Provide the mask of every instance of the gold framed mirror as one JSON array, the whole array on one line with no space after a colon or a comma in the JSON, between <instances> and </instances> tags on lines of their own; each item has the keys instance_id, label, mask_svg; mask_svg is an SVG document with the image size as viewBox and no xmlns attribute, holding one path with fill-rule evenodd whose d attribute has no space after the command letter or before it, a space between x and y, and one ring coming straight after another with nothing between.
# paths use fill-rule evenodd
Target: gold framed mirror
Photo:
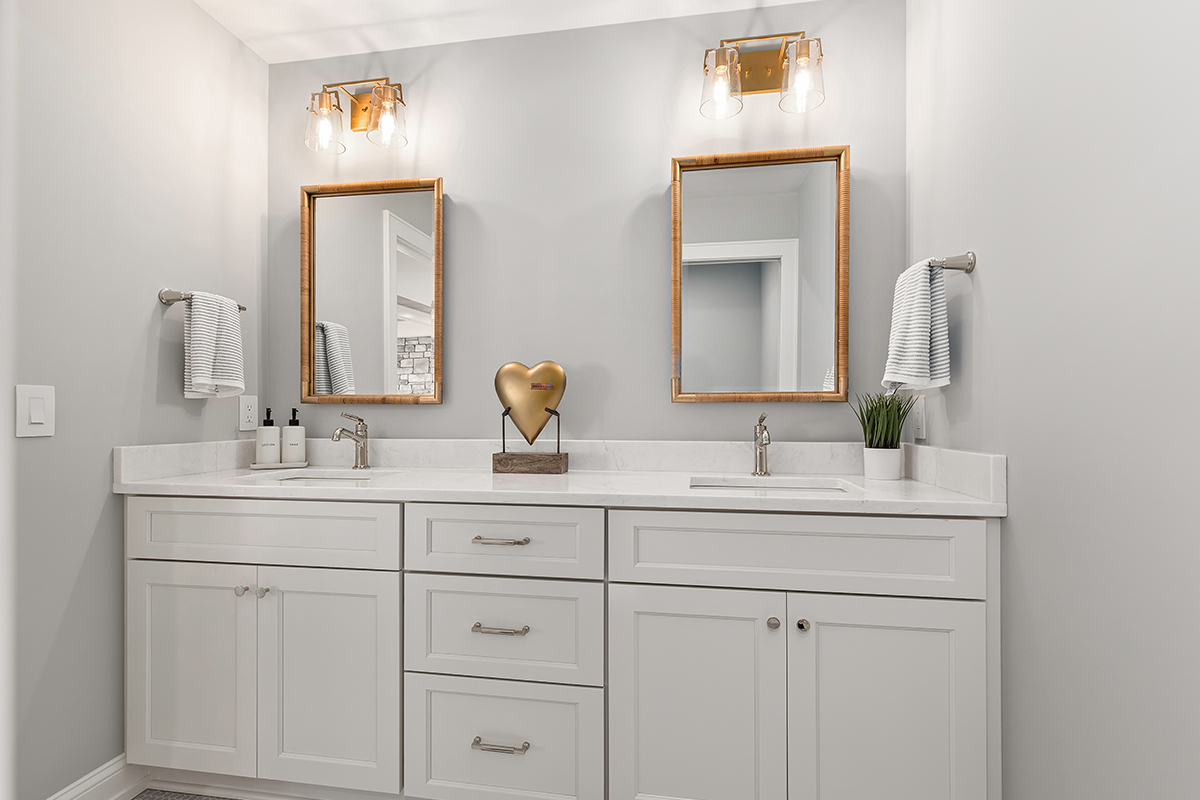
<instances>
[{"instance_id":1,"label":"gold framed mirror","mask_svg":"<svg viewBox=\"0 0 1200 800\"><path fill-rule=\"evenodd\" d=\"M672 402L763 402L846 401L848 385L849 191L849 147L821 147L672 159Z\"/></svg>"},{"instance_id":2,"label":"gold framed mirror","mask_svg":"<svg viewBox=\"0 0 1200 800\"><path fill-rule=\"evenodd\" d=\"M301 234L301 402L356 404L440 404L442 400L443 328L442 181L441 177L389 181L302 186Z\"/></svg>"}]
</instances>

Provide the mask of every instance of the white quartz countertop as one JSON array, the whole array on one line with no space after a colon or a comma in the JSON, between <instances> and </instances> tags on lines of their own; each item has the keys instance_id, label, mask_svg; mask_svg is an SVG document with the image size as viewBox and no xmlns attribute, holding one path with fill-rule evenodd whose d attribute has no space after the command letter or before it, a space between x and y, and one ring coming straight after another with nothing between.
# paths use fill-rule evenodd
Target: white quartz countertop
<instances>
[{"instance_id":1,"label":"white quartz countertop","mask_svg":"<svg viewBox=\"0 0 1200 800\"><path fill-rule=\"evenodd\" d=\"M115 494L390 502L440 502L590 506L624 508L651 508L966 517L1005 517L1007 503L982 499L916 480L870 481L859 475L822 474L816 477L843 489L771 489L690 488L691 478L713 473L695 472L606 470L575 470L563 475L522 475L496 474L484 469L388 468L354 471L339 467L311 467L301 470L261 471L238 469L147 479L114 481ZM786 481L789 476L776 474L774 479Z\"/></svg>"}]
</instances>

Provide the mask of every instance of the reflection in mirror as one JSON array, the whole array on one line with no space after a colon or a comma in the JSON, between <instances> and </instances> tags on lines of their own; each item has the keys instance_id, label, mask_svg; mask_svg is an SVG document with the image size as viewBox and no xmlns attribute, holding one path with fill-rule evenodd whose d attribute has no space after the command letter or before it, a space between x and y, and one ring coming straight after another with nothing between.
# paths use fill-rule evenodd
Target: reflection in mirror
<instances>
[{"instance_id":1,"label":"reflection in mirror","mask_svg":"<svg viewBox=\"0 0 1200 800\"><path fill-rule=\"evenodd\" d=\"M680 401L790 400L832 400L845 398L845 263L839 243L846 221L840 200L840 172L847 158L836 148L820 148L820 158L781 158L779 153L677 160L676 220L675 369L673 399ZM715 160L733 162L716 169ZM814 151L789 151L811 157Z\"/></svg>"},{"instance_id":2,"label":"reflection in mirror","mask_svg":"<svg viewBox=\"0 0 1200 800\"><path fill-rule=\"evenodd\" d=\"M303 329L312 346L303 353L304 401L308 402L390 403L441 402L440 269L440 179L390 183L422 185L402 190L379 191L388 184L355 184L332 187L307 187L305 196L311 247L309 280L301 282L313 291L301 302L306 311ZM363 193L363 186L376 190Z\"/></svg>"}]
</instances>

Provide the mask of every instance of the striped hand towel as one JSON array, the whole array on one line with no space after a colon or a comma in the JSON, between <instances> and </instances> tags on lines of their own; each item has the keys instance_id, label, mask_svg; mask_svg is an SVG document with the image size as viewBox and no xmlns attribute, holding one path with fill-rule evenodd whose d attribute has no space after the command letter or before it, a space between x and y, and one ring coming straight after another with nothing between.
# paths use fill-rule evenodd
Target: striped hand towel
<instances>
[{"instance_id":1,"label":"striped hand towel","mask_svg":"<svg viewBox=\"0 0 1200 800\"><path fill-rule=\"evenodd\" d=\"M314 357L316 373L314 382L317 394L331 394L338 395L355 393L355 387L351 353L348 332L345 326L331 322L318 322L316 326L314 346ZM322 361L325 365L322 370Z\"/></svg>"},{"instance_id":2,"label":"striped hand towel","mask_svg":"<svg viewBox=\"0 0 1200 800\"><path fill-rule=\"evenodd\" d=\"M889 388L925 389L948 385L950 381L948 322L943 268L924 260L908 268L896 282L887 360L882 385Z\"/></svg>"},{"instance_id":3,"label":"striped hand towel","mask_svg":"<svg viewBox=\"0 0 1200 800\"><path fill-rule=\"evenodd\" d=\"M314 328L314 387L316 395L327 395L332 394L332 385L329 374L324 323L317 323Z\"/></svg>"},{"instance_id":4,"label":"striped hand towel","mask_svg":"<svg viewBox=\"0 0 1200 800\"><path fill-rule=\"evenodd\" d=\"M184 397L191 399L202 399L240 395L245 391L242 340L238 304L229 298L202 292L194 292L187 302L184 318Z\"/></svg>"}]
</instances>

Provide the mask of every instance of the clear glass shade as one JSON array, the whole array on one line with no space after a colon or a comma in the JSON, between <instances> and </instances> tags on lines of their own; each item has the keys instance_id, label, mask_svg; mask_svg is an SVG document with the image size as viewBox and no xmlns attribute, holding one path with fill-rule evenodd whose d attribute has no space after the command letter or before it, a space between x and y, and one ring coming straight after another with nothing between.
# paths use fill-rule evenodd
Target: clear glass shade
<instances>
[{"instance_id":1,"label":"clear glass shade","mask_svg":"<svg viewBox=\"0 0 1200 800\"><path fill-rule=\"evenodd\" d=\"M722 47L706 51L705 57L704 80L700 110L701 115L711 119L724 119L737 115L742 109L740 70L737 49L732 47Z\"/></svg>"},{"instance_id":2,"label":"clear glass shade","mask_svg":"<svg viewBox=\"0 0 1200 800\"><path fill-rule=\"evenodd\" d=\"M405 107L398 86L378 85L373 88L366 136L370 142L384 148L402 148L408 143L405 120Z\"/></svg>"},{"instance_id":3,"label":"clear glass shade","mask_svg":"<svg viewBox=\"0 0 1200 800\"><path fill-rule=\"evenodd\" d=\"M825 98L821 61L822 57L820 42L815 39L799 39L787 43L779 105L780 109L789 113L800 113L809 111L821 105Z\"/></svg>"},{"instance_id":4,"label":"clear glass shade","mask_svg":"<svg viewBox=\"0 0 1200 800\"><path fill-rule=\"evenodd\" d=\"M305 145L317 153L336 155L344 152L346 148L344 141L342 112L336 90L312 93L309 114L304 141Z\"/></svg>"}]
</instances>

